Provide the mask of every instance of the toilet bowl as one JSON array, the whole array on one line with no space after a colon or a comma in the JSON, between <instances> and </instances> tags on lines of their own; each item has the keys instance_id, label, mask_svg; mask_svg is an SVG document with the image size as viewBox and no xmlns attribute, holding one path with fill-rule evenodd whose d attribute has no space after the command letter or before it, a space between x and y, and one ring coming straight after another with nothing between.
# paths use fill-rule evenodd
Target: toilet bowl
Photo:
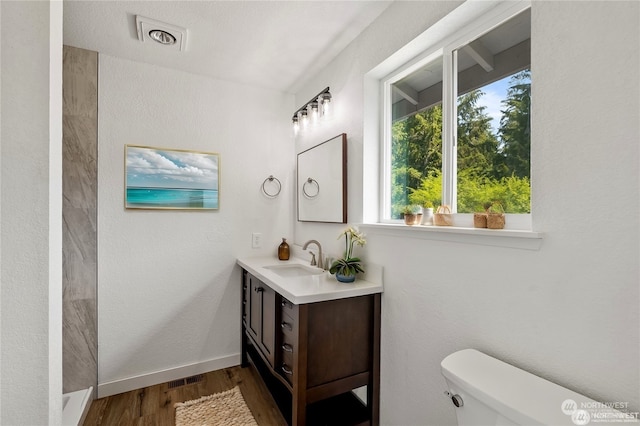
<instances>
[{"instance_id":1,"label":"toilet bowl","mask_svg":"<svg viewBox=\"0 0 640 426\"><path fill-rule=\"evenodd\" d=\"M465 349L447 356L441 363L441 371L446 380L448 389L445 393L450 397L454 405L459 426L502 425L585 425L590 424L595 426L619 424L624 421L634 421L634 413L627 413L611 408L609 404L600 403L473 349Z\"/></svg>"}]
</instances>

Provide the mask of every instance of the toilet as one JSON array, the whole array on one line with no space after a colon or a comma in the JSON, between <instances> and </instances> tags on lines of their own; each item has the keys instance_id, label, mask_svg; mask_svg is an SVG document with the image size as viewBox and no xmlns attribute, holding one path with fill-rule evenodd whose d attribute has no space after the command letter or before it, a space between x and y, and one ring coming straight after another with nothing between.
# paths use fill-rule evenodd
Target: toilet
<instances>
[{"instance_id":1,"label":"toilet","mask_svg":"<svg viewBox=\"0 0 640 426\"><path fill-rule=\"evenodd\" d=\"M622 412L611 408L612 403L604 404L600 403L473 349L465 349L447 356L441 363L441 370L449 389L444 393L450 397L456 411L458 426L503 425L584 425L591 424L597 426L619 424L625 419L633 421L633 413Z\"/></svg>"}]
</instances>

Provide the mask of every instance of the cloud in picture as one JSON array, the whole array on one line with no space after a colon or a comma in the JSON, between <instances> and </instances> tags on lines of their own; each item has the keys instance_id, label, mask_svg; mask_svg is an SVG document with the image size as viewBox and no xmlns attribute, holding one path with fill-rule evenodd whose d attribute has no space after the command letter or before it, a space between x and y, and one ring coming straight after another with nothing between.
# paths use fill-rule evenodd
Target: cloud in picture
<instances>
[{"instance_id":1,"label":"cloud in picture","mask_svg":"<svg viewBox=\"0 0 640 426\"><path fill-rule=\"evenodd\" d=\"M126 157L126 187L167 188L199 189L218 190L218 155L213 153L167 150L145 147L127 146Z\"/></svg>"}]
</instances>

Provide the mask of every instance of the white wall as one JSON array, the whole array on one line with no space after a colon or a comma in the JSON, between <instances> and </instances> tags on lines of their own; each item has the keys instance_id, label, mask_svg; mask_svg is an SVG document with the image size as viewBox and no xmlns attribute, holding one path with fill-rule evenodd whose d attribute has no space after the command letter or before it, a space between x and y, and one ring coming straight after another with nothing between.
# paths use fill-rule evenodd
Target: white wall
<instances>
[{"instance_id":1,"label":"white wall","mask_svg":"<svg viewBox=\"0 0 640 426\"><path fill-rule=\"evenodd\" d=\"M59 424L62 410L62 344L61 339L62 317L62 275L61 166L62 4L58 2L8 2L1 2L2 121L1 140L2 144L0 201L1 209L1 242L0 375L0 424L14 425Z\"/></svg>"},{"instance_id":2,"label":"white wall","mask_svg":"<svg viewBox=\"0 0 640 426\"><path fill-rule=\"evenodd\" d=\"M293 139L288 119L293 107L293 96L220 81L100 54L99 59L98 250L99 396L153 383L239 363L240 337L240 273L235 261L238 256L274 254L282 238L292 235ZM216 211L148 211L124 209L124 144L207 151L220 153L220 209ZM263 182L271 173L282 182L282 191L276 199L265 198L260 189ZM251 249L251 232L262 232L263 249Z\"/></svg>"},{"instance_id":3,"label":"white wall","mask_svg":"<svg viewBox=\"0 0 640 426\"><path fill-rule=\"evenodd\" d=\"M409 238L371 233L363 258L384 266L381 374L381 423L397 425L455 424L453 405L444 397L445 383L440 372L440 361L448 354L467 347L475 348L602 402L628 402L630 411L640 411L639 330L639 123L638 2L535 2L532 7L532 67L533 83L532 174L534 230L546 233L540 250L524 250ZM332 122L296 138L296 152L344 131L349 135L349 220L356 223L362 218L363 132L363 75L456 6L447 2L403 2L394 4L328 67L310 80L295 98L300 105L323 87L330 86L340 113ZM315 237L337 254L340 248L334 240L343 225L295 223L297 243Z\"/></svg>"}]
</instances>

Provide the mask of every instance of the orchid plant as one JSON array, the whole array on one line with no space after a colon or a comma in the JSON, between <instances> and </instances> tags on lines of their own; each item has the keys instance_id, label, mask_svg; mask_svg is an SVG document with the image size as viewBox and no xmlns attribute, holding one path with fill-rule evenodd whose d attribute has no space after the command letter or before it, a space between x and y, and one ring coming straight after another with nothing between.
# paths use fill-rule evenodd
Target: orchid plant
<instances>
[{"instance_id":1,"label":"orchid plant","mask_svg":"<svg viewBox=\"0 0 640 426\"><path fill-rule=\"evenodd\" d=\"M345 248L344 257L333 262L329 271L332 274L338 274L346 276L354 276L359 272L364 272L364 270L360 264L360 258L354 256L354 245L364 246L366 242L364 234L359 232L357 228L353 227L349 227L344 232L339 235L338 240L344 236L345 240Z\"/></svg>"}]
</instances>

